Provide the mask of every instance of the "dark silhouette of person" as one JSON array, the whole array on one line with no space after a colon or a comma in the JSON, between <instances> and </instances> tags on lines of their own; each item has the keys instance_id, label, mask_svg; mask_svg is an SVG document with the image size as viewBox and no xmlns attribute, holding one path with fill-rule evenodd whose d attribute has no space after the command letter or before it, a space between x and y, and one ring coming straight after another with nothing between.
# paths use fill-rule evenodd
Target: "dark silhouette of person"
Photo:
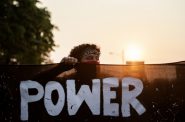
<instances>
[{"instance_id":1,"label":"dark silhouette of person","mask_svg":"<svg viewBox=\"0 0 185 122\"><path fill-rule=\"evenodd\" d=\"M89 77L87 76L90 75L90 71L87 75L88 72L84 71L88 69L92 69L93 68L89 68L94 66L88 65L90 64L99 64L100 50L100 49L97 45L93 44L88 44L84 43L86 44L81 44L77 46L74 47L70 52L69 56L62 59L60 63L59 63L55 66L48 70L41 72L34 77L33 80L51 80L56 79L54 80L73 78L78 74L79 78L81 73L81 75L85 73L87 74L83 76ZM81 71L80 73L79 69L83 69ZM78 64L83 64L83 66L82 66ZM93 67L94 71L95 69ZM91 73L92 75L92 72Z\"/></svg>"}]
</instances>

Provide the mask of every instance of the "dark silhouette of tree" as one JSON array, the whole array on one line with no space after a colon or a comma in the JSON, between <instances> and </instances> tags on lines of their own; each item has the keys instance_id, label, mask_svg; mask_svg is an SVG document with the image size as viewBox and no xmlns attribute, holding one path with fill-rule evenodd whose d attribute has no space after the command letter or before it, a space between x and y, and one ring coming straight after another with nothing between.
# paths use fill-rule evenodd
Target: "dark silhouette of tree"
<instances>
[{"instance_id":1,"label":"dark silhouette of tree","mask_svg":"<svg viewBox=\"0 0 185 122\"><path fill-rule=\"evenodd\" d=\"M49 61L48 54L52 51L55 44L53 38L52 30L56 28L57 30L57 27L50 22L50 15L49 11L45 8L44 7L42 8L37 6L39 2L38 0L0 0L0 64L10 64L14 63L19 64L41 64L41 63Z\"/></svg>"}]
</instances>

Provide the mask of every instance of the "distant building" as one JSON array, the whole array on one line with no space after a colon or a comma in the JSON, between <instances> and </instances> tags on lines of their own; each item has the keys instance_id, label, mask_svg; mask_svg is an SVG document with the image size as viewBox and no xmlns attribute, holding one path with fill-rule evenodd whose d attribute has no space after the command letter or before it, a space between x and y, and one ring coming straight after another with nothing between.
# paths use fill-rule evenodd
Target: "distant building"
<instances>
[{"instance_id":1,"label":"distant building","mask_svg":"<svg viewBox=\"0 0 185 122\"><path fill-rule=\"evenodd\" d=\"M126 61L126 65L140 65L144 64L144 61Z\"/></svg>"}]
</instances>

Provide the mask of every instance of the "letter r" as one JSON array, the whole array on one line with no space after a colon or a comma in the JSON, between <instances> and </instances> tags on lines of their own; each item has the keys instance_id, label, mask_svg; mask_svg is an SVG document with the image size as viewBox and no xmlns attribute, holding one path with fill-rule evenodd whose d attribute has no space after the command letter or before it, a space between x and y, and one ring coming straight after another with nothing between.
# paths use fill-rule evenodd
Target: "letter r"
<instances>
[{"instance_id":1,"label":"letter r","mask_svg":"<svg viewBox=\"0 0 185 122\"><path fill-rule=\"evenodd\" d=\"M143 88L143 84L141 80L139 79L134 78L130 77L127 77L122 79L122 109L121 107L122 112L122 116L125 117L129 117L130 115L130 103L132 106L136 111L139 115L143 114L146 110L144 106L140 103L138 99L135 98L142 92ZM135 87L133 90L129 91L129 85L131 85Z\"/></svg>"}]
</instances>

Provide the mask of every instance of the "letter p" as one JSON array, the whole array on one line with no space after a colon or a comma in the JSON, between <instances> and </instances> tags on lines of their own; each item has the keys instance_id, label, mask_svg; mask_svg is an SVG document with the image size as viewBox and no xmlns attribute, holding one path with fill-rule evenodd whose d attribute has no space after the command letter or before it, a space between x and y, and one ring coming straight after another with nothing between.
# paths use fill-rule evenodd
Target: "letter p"
<instances>
[{"instance_id":1,"label":"letter p","mask_svg":"<svg viewBox=\"0 0 185 122\"><path fill-rule=\"evenodd\" d=\"M28 80L26 81L21 81L20 85L20 89L21 103L21 120L28 120L28 103L30 102L34 102L39 100L43 97L44 93L44 89L43 89L42 85L35 81ZM33 89L33 88L38 90L38 94L34 95L29 95L28 89L29 91L29 89Z\"/></svg>"}]
</instances>

